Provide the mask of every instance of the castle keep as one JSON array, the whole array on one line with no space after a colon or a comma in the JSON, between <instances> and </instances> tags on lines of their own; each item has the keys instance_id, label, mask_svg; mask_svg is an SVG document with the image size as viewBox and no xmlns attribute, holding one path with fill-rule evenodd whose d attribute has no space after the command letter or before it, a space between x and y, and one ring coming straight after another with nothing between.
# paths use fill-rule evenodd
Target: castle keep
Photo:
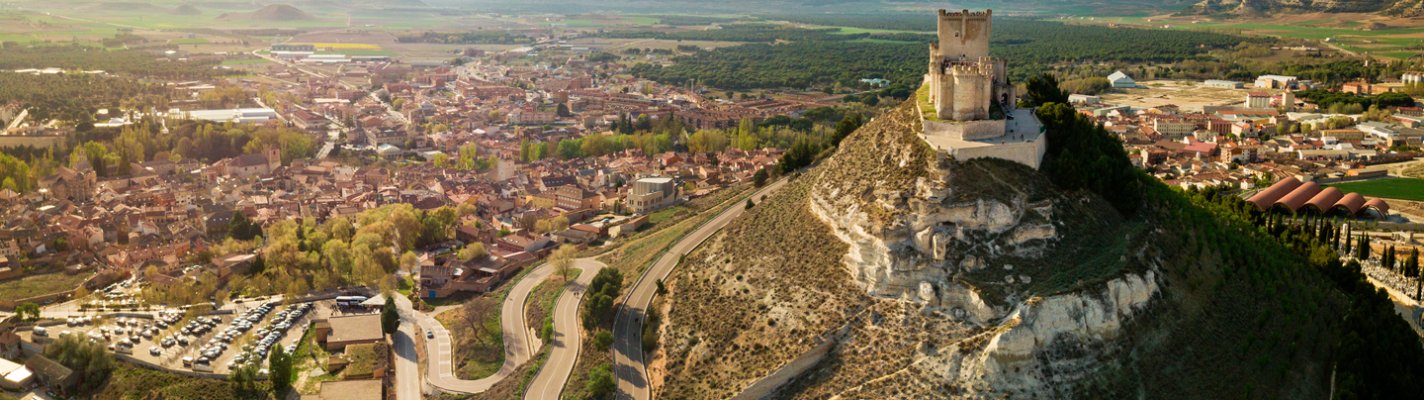
<instances>
[{"instance_id":1,"label":"castle keep","mask_svg":"<svg viewBox=\"0 0 1424 400\"><path fill-rule=\"evenodd\" d=\"M1047 145L1040 125L1030 110L1020 110L1015 107L1016 95L1014 86L1008 81L1004 60L989 56L989 40L992 28L991 9L980 12L939 10L937 16L938 41L929 45L928 71L919 97L924 131L922 135L931 146L959 160L987 157L1001 158L1022 163L1037 169Z\"/></svg>"},{"instance_id":2,"label":"castle keep","mask_svg":"<svg viewBox=\"0 0 1424 400\"><path fill-rule=\"evenodd\" d=\"M1013 87L1007 83L1004 61L988 56L989 38L992 26L991 11L977 12L947 12L941 9L938 13L938 43L930 44L930 53L928 78L932 89L929 95L939 118L962 121L989 119L991 106L995 105L1007 110L1008 103L1013 97Z\"/></svg>"}]
</instances>

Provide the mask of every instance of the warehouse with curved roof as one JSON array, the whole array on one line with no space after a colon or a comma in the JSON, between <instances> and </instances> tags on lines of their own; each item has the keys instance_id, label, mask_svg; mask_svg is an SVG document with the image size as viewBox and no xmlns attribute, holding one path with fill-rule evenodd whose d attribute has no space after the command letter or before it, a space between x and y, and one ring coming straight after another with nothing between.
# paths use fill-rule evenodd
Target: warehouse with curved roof
<instances>
[{"instance_id":1,"label":"warehouse with curved roof","mask_svg":"<svg viewBox=\"0 0 1424 400\"><path fill-rule=\"evenodd\" d=\"M1288 177L1277 182L1251 196L1248 200L1259 211L1267 211L1276 207L1291 212L1302 212L1307 211L1324 214L1338 214L1352 216L1370 216L1382 218L1388 215L1389 205L1383 200L1375 198L1366 198L1356 193L1344 193L1337 188L1321 186L1313 182L1304 182Z\"/></svg>"}]
</instances>

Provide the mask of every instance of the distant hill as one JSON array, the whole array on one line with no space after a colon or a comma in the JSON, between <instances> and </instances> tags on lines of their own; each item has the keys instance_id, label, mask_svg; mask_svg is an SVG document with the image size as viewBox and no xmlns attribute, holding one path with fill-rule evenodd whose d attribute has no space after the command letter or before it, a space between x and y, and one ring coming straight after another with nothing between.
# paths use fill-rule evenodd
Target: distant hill
<instances>
[{"instance_id":1,"label":"distant hill","mask_svg":"<svg viewBox=\"0 0 1424 400\"><path fill-rule=\"evenodd\" d=\"M218 19L229 20L281 21L309 20L314 18L312 16L301 10L292 6L283 4L271 4L263 7L255 11L247 13L226 13L219 16Z\"/></svg>"},{"instance_id":2,"label":"distant hill","mask_svg":"<svg viewBox=\"0 0 1424 400\"><path fill-rule=\"evenodd\" d=\"M1191 11L1200 14L1265 15L1289 12L1366 13L1377 13L1385 15L1408 17L1424 16L1424 1L1418 0L1323 0L1319 1L1301 0L1201 0L1192 7Z\"/></svg>"},{"instance_id":3,"label":"distant hill","mask_svg":"<svg viewBox=\"0 0 1424 400\"><path fill-rule=\"evenodd\" d=\"M176 7L173 11L173 13L179 15L201 15L202 12L196 7L190 4L186 4Z\"/></svg>"},{"instance_id":4,"label":"distant hill","mask_svg":"<svg viewBox=\"0 0 1424 400\"><path fill-rule=\"evenodd\" d=\"M156 12L162 12L164 8L145 2L117 1L112 2L101 2L91 7L96 10L115 11L133 11Z\"/></svg>"}]
</instances>

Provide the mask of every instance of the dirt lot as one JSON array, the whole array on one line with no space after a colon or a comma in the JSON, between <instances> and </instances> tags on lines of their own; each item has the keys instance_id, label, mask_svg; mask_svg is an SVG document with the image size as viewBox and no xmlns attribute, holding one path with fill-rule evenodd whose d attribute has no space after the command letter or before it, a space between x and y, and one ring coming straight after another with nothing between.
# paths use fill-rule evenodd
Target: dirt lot
<instances>
[{"instance_id":1,"label":"dirt lot","mask_svg":"<svg viewBox=\"0 0 1424 400\"><path fill-rule=\"evenodd\" d=\"M1125 105L1144 108L1173 104L1179 106L1183 112L1201 111L1204 106L1238 105L1244 103L1248 89L1224 89L1204 86L1198 81L1141 81L1137 84L1143 87L1134 89L1116 89L1112 92L1101 95L1104 103L1115 105Z\"/></svg>"}]
</instances>

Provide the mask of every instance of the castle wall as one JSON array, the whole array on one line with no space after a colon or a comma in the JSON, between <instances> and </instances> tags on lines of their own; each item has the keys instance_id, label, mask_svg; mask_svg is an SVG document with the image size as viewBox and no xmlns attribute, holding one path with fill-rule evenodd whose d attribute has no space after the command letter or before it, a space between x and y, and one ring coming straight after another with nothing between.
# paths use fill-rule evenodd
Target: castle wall
<instances>
[{"instance_id":1,"label":"castle wall","mask_svg":"<svg viewBox=\"0 0 1424 400\"><path fill-rule=\"evenodd\" d=\"M942 120L949 120L953 119L953 108L955 103L954 90L955 86L952 77L944 74L930 74L935 85L930 87L937 116Z\"/></svg>"},{"instance_id":2,"label":"castle wall","mask_svg":"<svg viewBox=\"0 0 1424 400\"><path fill-rule=\"evenodd\" d=\"M942 135L961 140L977 140L997 138L1005 135L1006 129L1006 121L1002 119L996 120L986 120L962 121L923 121L923 132L928 135Z\"/></svg>"},{"instance_id":3,"label":"castle wall","mask_svg":"<svg viewBox=\"0 0 1424 400\"><path fill-rule=\"evenodd\" d=\"M989 42L991 27L991 9L983 12L970 12L966 10L959 12L948 12L944 10L939 10L937 29L939 41L939 51L941 55L952 58L976 59L980 57L988 56Z\"/></svg>"},{"instance_id":4,"label":"castle wall","mask_svg":"<svg viewBox=\"0 0 1424 400\"><path fill-rule=\"evenodd\" d=\"M948 152L955 160L964 161L980 158L997 158L1017 162L1038 170L1042 159L1046 151L1046 135L1040 135L1036 140L1028 142L1019 142L999 144L989 146L954 148Z\"/></svg>"},{"instance_id":5,"label":"castle wall","mask_svg":"<svg viewBox=\"0 0 1424 400\"><path fill-rule=\"evenodd\" d=\"M983 74L965 71L956 69L952 77L953 85L953 97L952 120L961 121L987 119L991 95L991 78Z\"/></svg>"}]
</instances>

